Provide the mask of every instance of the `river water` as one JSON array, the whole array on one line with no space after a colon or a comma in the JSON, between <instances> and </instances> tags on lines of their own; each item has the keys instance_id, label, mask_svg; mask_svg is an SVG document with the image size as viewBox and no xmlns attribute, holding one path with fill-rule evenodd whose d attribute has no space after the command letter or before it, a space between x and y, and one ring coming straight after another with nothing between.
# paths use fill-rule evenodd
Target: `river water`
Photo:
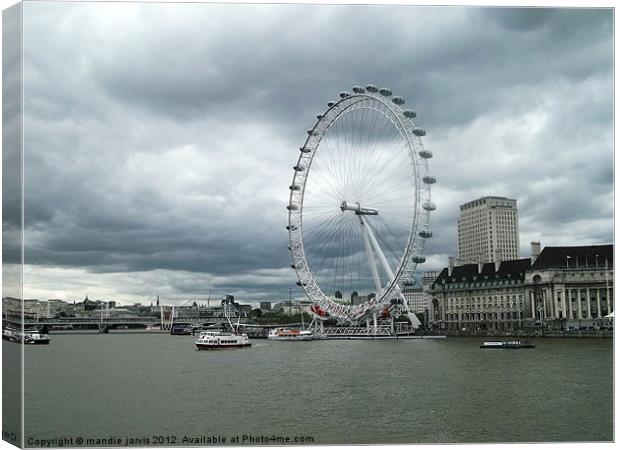
<instances>
[{"instance_id":1,"label":"river water","mask_svg":"<svg viewBox=\"0 0 620 450\"><path fill-rule=\"evenodd\" d=\"M535 349L503 350L478 348L482 338L449 338L440 340L274 342L254 339L252 348L208 352L195 350L192 336L173 336L166 334L113 334L53 335L50 346L25 346L25 437L27 446L41 446L46 439L91 439L89 448L98 444L139 444L208 444L210 439L244 439L264 439L268 437L311 438L313 444L344 443L434 443L612 441L613 437L613 343L611 339L537 339ZM4 342L4 350L16 344Z\"/></svg>"}]
</instances>

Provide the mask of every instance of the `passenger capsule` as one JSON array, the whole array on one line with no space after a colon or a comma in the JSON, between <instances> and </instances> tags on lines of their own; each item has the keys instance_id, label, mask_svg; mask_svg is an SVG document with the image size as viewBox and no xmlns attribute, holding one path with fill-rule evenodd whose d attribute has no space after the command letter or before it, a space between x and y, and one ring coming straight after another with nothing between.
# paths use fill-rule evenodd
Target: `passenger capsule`
<instances>
[{"instance_id":1,"label":"passenger capsule","mask_svg":"<svg viewBox=\"0 0 620 450\"><path fill-rule=\"evenodd\" d=\"M369 92L374 93L378 92L378 90L377 86L373 85L374 84L370 84L366 86L366 90Z\"/></svg>"},{"instance_id":2,"label":"passenger capsule","mask_svg":"<svg viewBox=\"0 0 620 450\"><path fill-rule=\"evenodd\" d=\"M423 150L419 152L420 157L424 158L425 159L429 159L433 157L433 153L431 151L427 150Z\"/></svg>"},{"instance_id":3,"label":"passenger capsule","mask_svg":"<svg viewBox=\"0 0 620 450\"><path fill-rule=\"evenodd\" d=\"M300 281L299 280L296 284L299 286L306 286L306 283L305 282L303 283Z\"/></svg>"},{"instance_id":4,"label":"passenger capsule","mask_svg":"<svg viewBox=\"0 0 620 450\"><path fill-rule=\"evenodd\" d=\"M286 206L287 210L291 211L292 210L296 210L299 208L296 205L290 204Z\"/></svg>"},{"instance_id":5,"label":"passenger capsule","mask_svg":"<svg viewBox=\"0 0 620 450\"><path fill-rule=\"evenodd\" d=\"M290 231L294 231L297 230L297 226L295 225L288 225L287 224L286 229Z\"/></svg>"},{"instance_id":6,"label":"passenger capsule","mask_svg":"<svg viewBox=\"0 0 620 450\"><path fill-rule=\"evenodd\" d=\"M406 117L412 119L416 117L417 116L416 112L415 112L411 110L407 110L403 111L403 113Z\"/></svg>"},{"instance_id":7,"label":"passenger capsule","mask_svg":"<svg viewBox=\"0 0 620 450\"><path fill-rule=\"evenodd\" d=\"M380 90L379 88L379 93L384 96L391 96L392 94L391 90L387 88L381 88Z\"/></svg>"},{"instance_id":8,"label":"passenger capsule","mask_svg":"<svg viewBox=\"0 0 620 450\"><path fill-rule=\"evenodd\" d=\"M315 136L318 135L318 132L312 129L308 130L307 129L307 134L311 136Z\"/></svg>"},{"instance_id":9,"label":"passenger capsule","mask_svg":"<svg viewBox=\"0 0 620 450\"><path fill-rule=\"evenodd\" d=\"M291 185L290 184L289 189L293 191L297 191L300 190L300 186L296 185Z\"/></svg>"},{"instance_id":10,"label":"passenger capsule","mask_svg":"<svg viewBox=\"0 0 620 450\"><path fill-rule=\"evenodd\" d=\"M422 206L423 208L424 209L428 211L432 211L436 209L436 205L432 202L424 202Z\"/></svg>"},{"instance_id":11,"label":"passenger capsule","mask_svg":"<svg viewBox=\"0 0 620 450\"><path fill-rule=\"evenodd\" d=\"M354 93L355 93L359 94L364 93L364 89L360 86L354 86L352 89Z\"/></svg>"},{"instance_id":12,"label":"passenger capsule","mask_svg":"<svg viewBox=\"0 0 620 450\"><path fill-rule=\"evenodd\" d=\"M436 183L436 178L433 176L424 176L423 178L423 182L427 184L432 184Z\"/></svg>"},{"instance_id":13,"label":"passenger capsule","mask_svg":"<svg viewBox=\"0 0 620 450\"><path fill-rule=\"evenodd\" d=\"M350 93L346 91L341 91L343 92L340 92L339 96L343 99L351 95L350 94Z\"/></svg>"},{"instance_id":14,"label":"passenger capsule","mask_svg":"<svg viewBox=\"0 0 620 450\"><path fill-rule=\"evenodd\" d=\"M305 169L304 167L297 165L293 167L295 171L300 172L304 171Z\"/></svg>"},{"instance_id":15,"label":"passenger capsule","mask_svg":"<svg viewBox=\"0 0 620 450\"><path fill-rule=\"evenodd\" d=\"M329 101L327 104L327 106L331 108L332 107L336 104L335 103L334 101Z\"/></svg>"},{"instance_id":16,"label":"passenger capsule","mask_svg":"<svg viewBox=\"0 0 620 450\"><path fill-rule=\"evenodd\" d=\"M419 232L419 236L426 239L427 238L431 238L433 235L431 231L425 230L423 230Z\"/></svg>"},{"instance_id":17,"label":"passenger capsule","mask_svg":"<svg viewBox=\"0 0 620 450\"><path fill-rule=\"evenodd\" d=\"M287 248L289 251L293 249L292 248L289 244L287 247Z\"/></svg>"},{"instance_id":18,"label":"passenger capsule","mask_svg":"<svg viewBox=\"0 0 620 450\"><path fill-rule=\"evenodd\" d=\"M296 268L296 265L295 264L291 264L290 267L294 269Z\"/></svg>"},{"instance_id":19,"label":"passenger capsule","mask_svg":"<svg viewBox=\"0 0 620 450\"><path fill-rule=\"evenodd\" d=\"M414 128L412 131L413 134L419 137L425 136L426 135L426 131L424 129L418 128Z\"/></svg>"},{"instance_id":20,"label":"passenger capsule","mask_svg":"<svg viewBox=\"0 0 620 450\"><path fill-rule=\"evenodd\" d=\"M320 120L324 117L322 116L324 115L320 114L315 117L319 120Z\"/></svg>"},{"instance_id":21,"label":"passenger capsule","mask_svg":"<svg viewBox=\"0 0 620 450\"><path fill-rule=\"evenodd\" d=\"M391 100L397 105L402 105L406 102L405 101L402 97L396 96Z\"/></svg>"},{"instance_id":22,"label":"passenger capsule","mask_svg":"<svg viewBox=\"0 0 620 450\"><path fill-rule=\"evenodd\" d=\"M426 261L424 256L419 255L418 257L417 255L412 257L412 261L416 263L424 263Z\"/></svg>"},{"instance_id":23,"label":"passenger capsule","mask_svg":"<svg viewBox=\"0 0 620 450\"><path fill-rule=\"evenodd\" d=\"M301 147L300 150L302 153L310 153L311 151L311 149L307 147Z\"/></svg>"}]
</instances>

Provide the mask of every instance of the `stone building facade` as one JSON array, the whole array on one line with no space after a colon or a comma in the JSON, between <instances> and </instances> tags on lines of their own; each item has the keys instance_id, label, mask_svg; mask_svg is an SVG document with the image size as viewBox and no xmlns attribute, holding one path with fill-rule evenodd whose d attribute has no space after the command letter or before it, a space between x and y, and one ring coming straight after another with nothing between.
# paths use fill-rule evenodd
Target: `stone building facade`
<instances>
[{"instance_id":1,"label":"stone building facade","mask_svg":"<svg viewBox=\"0 0 620 450\"><path fill-rule=\"evenodd\" d=\"M541 325L556 328L597 328L605 324L604 318L614 311L613 298L613 245L601 245L599 246L565 247L546 247L535 260L527 272L525 281L527 301L525 311L527 319Z\"/></svg>"},{"instance_id":2,"label":"stone building facade","mask_svg":"<svg viewBox=\"0 0 620 450\"><path fill-rule=\"evenodd\" d=\"M432 327L439 329L474 331L479 330L505 330L520 328L524 319L525 296L524 287L526 271L530 266L530 258L510 261L470 264L445 268L441 271L432 288Z\"/></svg>"},{"instance_id":3,"label":"stone building facade","mask_svg":"<svg viewBox=\"0 0 620 450\"><path fill-rule=\"evenodd\" d=\"M546 247L540 253L540 243L533 242L531 258L489 263L468 264L444 268L432 285L431 326L436 329L473 331L478 330L493 330L504 331L535 327L543 327L557 329L597 329L611 324L605 317L613 311L613 245L568 247Z\"/></svg>"}]
</instances>

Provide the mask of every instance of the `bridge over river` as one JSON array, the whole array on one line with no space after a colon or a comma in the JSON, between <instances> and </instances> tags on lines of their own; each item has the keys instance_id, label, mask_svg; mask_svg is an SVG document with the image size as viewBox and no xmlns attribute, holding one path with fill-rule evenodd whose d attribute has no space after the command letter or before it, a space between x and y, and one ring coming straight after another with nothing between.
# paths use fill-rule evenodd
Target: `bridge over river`
<instances>
[{"instance_id":1,"label":"bridge over river","mask_svg":"<svg viewBox=\"0 0 620 450\"><path fill-rule=\"evenodd\" d=\"M164 331L170 331L173 326L209 326L220 325L228 323L228 319L224 317L175 317L172 319L163 319L152 316L145 316L143 317L71 317L49 318L25 319L24 324L25 328L34 328L45 331L64 330L76 330L93 329L103 331L114 329L147 328L158 328ZM3 319L3 324L17 328L21 327L21 321L19 317L8 317ZM239 323L244 323L245 319L241 318Z\"/></svg>"}]
</instances>

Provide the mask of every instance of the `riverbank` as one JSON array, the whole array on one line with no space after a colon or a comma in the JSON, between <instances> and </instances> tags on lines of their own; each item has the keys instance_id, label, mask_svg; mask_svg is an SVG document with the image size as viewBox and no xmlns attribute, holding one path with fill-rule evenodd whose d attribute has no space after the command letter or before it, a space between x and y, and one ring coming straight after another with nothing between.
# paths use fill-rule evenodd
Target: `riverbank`
<instances>
[{"instance_id":1,"label":"riverbank","mask_svg":"<svg viewBox=\"0 0 620 450\"><path fill-rule=\"evenodd\" d=\"M473 331L469 330L465 331L459 330L442 330L441 334L446 336L455 337L508 337L533 338L613 338L613 331L605 330L537 330L500 331L494 330L477 330Z\"/></svg>"}]
</instances>

